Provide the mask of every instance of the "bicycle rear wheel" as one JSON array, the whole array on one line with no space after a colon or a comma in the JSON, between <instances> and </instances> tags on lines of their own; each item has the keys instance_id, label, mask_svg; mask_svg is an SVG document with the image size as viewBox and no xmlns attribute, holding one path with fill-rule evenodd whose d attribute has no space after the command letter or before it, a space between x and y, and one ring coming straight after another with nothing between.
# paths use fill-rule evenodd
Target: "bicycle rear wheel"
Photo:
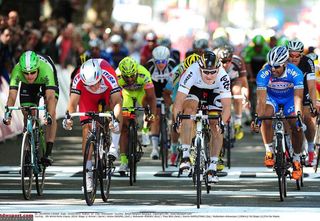
<instances>
[{"instance_id":1,"label":"bicycle rear wheel","mask_svg":"<svg viewBox=\"0 0 320 221\"><path fill-rule=\"evenodd\" d=\"M95 149L96 141L94 136L90 136L87 141L86 144L84 157L83 164L83 190L86 202L88 206L90 206L94 203L96 195L97 186L98 170L97 172L98 165L97 154ZM93 163L92 164L91 168L87 168L87 161L91 161ZM90 182L92 183L86 183L88 182L86 181Z\"/></svg>"},{"instance_id":2,"label":"bicycle rear wheel","mask_svg":"<svg viewBox=\"0 0 320 221\"><path fill-rule=\"evenodd\" d=\"M33 171L31 159L31 135L27 132L25 132L23 136L21 151L21 160L20 158L21 164L21 186L24 199L29 200L31 197L32 186L33 178Z\"/></svg>"},{"instance_id":3,"label":"bicycle rear wheel","mask_svg":"<svg viewBox=\"0 0 320 221\"><path fill-rule=\"evenodd\" d=\"M36 159L38 160L39 174L36 175L36 184L37 194L42 197L43 193L45 181L46 171L46 165L41 162L41 158L42 158L45 156L45 152L46 146L43 130L40 128L39 127L40 132L39 133L39 146L38 150L39 152L37 156L37 158L40 158L40 159Z\"/></svg>"},{"instance_id":4,"label":"bicycle rear wheel","mask_svg":"<svg viewBox=\"0 0 320 221\"><path fill-rule=\"evenodd\" d=\"M128 156L129 170L130 168L129 175L129 182L131 187L135 181L136 183L136 171L137 167L136 162L136 157L137 141L135 133L136 133L135 128L136 127L132 124L134 123L130 123L129 128L129 141Z\"/></svg>"},{"instance_id":5,"label":"bicycle rear wheel","mask_svg":"<svg viewBox=\"0 0 320 221\"><path fill-rule=\"evenodd\" d=\"M196 163L195 167L196 179L197 197L197 208L200 208L201 200L201 192L202 188L201 183L201 174L202 174L200 158L201 159L200 153L201 147L201 140L199 139L197 139L197 144L196 146L197 150Z\"/></svg>"},{"instance_id":6,"label":"bicycle rear wheel","mask_svg":"<svg viewBox=\"0 0 320 221\"><path fill-rule=\"evenodd\" d=\"M165 170L168 166L168 145L167 147L168 142L167 125L166 121L165 116L161 116L161 123L160 128L161 136L160 147L161 157L162 171L166 171Z\"/></svg>"}]
</instances>

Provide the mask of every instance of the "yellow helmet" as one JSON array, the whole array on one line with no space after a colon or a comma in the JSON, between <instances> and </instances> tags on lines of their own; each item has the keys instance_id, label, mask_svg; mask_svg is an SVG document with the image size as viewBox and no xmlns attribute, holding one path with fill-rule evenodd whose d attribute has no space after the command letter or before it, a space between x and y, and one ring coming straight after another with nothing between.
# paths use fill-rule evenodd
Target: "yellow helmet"
<instances>
[{"instance_id":1,"label":"yellow helmet","mask_svg":"<svg viewBox=\"0 0 320 221\"><path fill-rule=\"evenodd\" d=\"M183 64L184 68L187 69L190 65L194 63L198 60L199 60L200 56L198 54L194 53L188 56L188 57L184 59Z\"/></svg>"}]
</instances>

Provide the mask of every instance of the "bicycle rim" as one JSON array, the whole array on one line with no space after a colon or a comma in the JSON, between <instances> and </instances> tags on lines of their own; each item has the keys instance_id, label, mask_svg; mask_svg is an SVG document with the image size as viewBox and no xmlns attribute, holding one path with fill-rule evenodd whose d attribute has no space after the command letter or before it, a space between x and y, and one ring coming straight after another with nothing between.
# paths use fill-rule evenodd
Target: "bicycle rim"
<instances>
[{"instance_id":1,"label":"bicycle rim","mask_svg":"<svg viewBox=\"0 0 320 221\"><path fill-rule=\"evenodd\" d=\"M91 206L94 203L96 195L97 185L97 166L98 168L97 161L97 157L95 151L95 146L96 144L93 136L90 136L87 141L85 149L85 152L83 164L83 190L85 198L87 205ZM93 161L92 162L92 188L91 192L87 187L88 187L87 180L89 170L86 167L86 162L89 160Z\"/></svg>"},{"instance_id":2,"label":"bicycle rim","mask_svg":"<svg viewBox=\"0 0 320 221\"><path fill-rule=\"evenodd\" d=\"M23 136L21 151L21 186L24 199L29 200L31 197L32 186L33 178L33 169L31 163L31 153L30 134L26 131Z\"/></svg>"},{"instance_id":3,"label":"bicycle rim","mask_svg":"<svg viewBox=\"0 0 320 221\"><path fill-rule=\"evenodd\" d=\"M197 195L197 208L200 208L201 200L201 174L202 172L200 166L200 153L201 145L201 141L199 138L197 141L197 149L196 164L195 169L196 175L196 179Z\"/></svg>"},{"instance_id":4,"label":"bicycle rim","mask_svg":"<svg viewBox=\"0 0 320 221\"><path fill-rule=\"evenodd\" d=\"M282 139L281 137L277 137L276 158L276 171L278 178L278 182L279 190L280 200L283 201L286 194L286 167L285 162L284 160L285 156L283 152L282 145Z\"/></svg>"},{"instance_id":5,"label":"bicycle rim","mask_svg":"<svg viewBox=\"0 0 320 221\"><path fill-rule=\"evenodd\" d=\"M38 165L40 169L40 173L36 175L36 184L37 194L42 197L44 188L45 183L46 167L46 166L41 163L40 162L41 159L38 159ZM40 151L39 155L40 157L44 157L45 153L45 143L44 136L43 132L39 132L39 151Z\"/></svg>"},{"instance_id":6,"label":"bicycle rim","mask_svg":"<svg viewBox=\"0 0 320 221\"><path fill-rule=\"evenodd\" d=\"M135 131L133 126L131 123L129 126L129 140L128 157L129 158L128 160L130 172L129 173L129 181L131 187L135 181L136 172L135 157L136 144L135 135L134 136Z\"/></svg>"}]
</instances>

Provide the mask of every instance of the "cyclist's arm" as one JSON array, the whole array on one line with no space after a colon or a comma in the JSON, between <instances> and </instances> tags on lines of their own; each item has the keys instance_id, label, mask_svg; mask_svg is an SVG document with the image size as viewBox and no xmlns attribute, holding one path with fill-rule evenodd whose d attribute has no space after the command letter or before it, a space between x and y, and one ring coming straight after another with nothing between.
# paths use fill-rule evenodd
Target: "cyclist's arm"
<instances>
[{"instance_id":1,"label":"cyclist's arm","mask_svg":"<svg viewBox=\"0 0 320 221\"><path fill-rule=\"evenodd\" d=\"M7 106L14 106L16 99L18 91L15 89L11 89L10 88L7 102Z\"/></svg>"},{"instance_id":2,"label":"cyclist's arm","mask_svg":"<svg viewBox=\"0 0 320 221\"><path fill-rule=\"evenodd\" d=\"M266 89L257 89L256 92L257 101L256 112L258 115L259 116L263 116L266 109L266 101L267 93Z\"/></svg>"},{"instance_id":3,"label":"cyclist's arm","mask_svg":"<svg viewBox=\"0 0 320 221\"><path fill-rule=\"evenodd\" d=\"M156 100L155 91L154 87L149 87L151 88L146 88L145 90L147 102L150 106L151 110L151 112L155 117L157 112L156 109Z\"/></svg>"},{"instance_id":4,"label":"cyclist's arm","mask_svg":"<svg viewBox=\"0 0 320 221\"><path fill-rule=\"evenodd\" d=\"M308 80L307 82L309 93L310 99L315 106L316 103L316 95L315 80Z\"/></svg>"},{"instance_id":5,"label":"cyclist's arm","mask_svg":"<svg viewBox=\"0 0 320 221\"><path fill-rule=\"evenodd\" d=\"M79 103L80 97L80 95L75 93L71 93L70 95L70 99L68 105L68 109L66 109L70 112L68 113L72 113L76 112L78 103Z\"/></svg>"},{"instance_id":6,"label":"cyclist's arm","mask_svg":"<svg viewBox=\"0 0 320 221\"><path fill-rule=\"evenodd\" d=\"M55 91L51 89L47 89L45 92L47 104L47 108L50 115L54 118L55 118L55 113L56 105L55 98L56 100L55 95Z\"/></svg>"},{"instance_id":7,"label":"cyclist's arm","mask_svg":"<svg viewBox=\"0 0 320 221\"><path fill-rule=\"evenodd\" d=\"M301 114L302 112L302 106L303 94L303 90L305 89L301 88L298 88L294 90L294 102L295 112L297 113L299 110Z\"/></svg>"},{"instance_id":8,"label":"cyclist's arm","mask_svg":"<svg viewBox=\"0 0 320 221\"><path fill-rule=\"evenodd\" d=\"M181 113L183 109L183 105L184 101L187 96L187 94L185 94L182 92L178 91L176 97L175 101L173 105L173 116L174 118L172 119L176 119L176 118L179 112L180 113Z\"/></svg>"},{"instance_id":9,"label":"cyclist's arm","mask_svg":"<svg viewBox=\"0 0 320 221\"><path fill-rule=\"evenodd\" d=\"M113 107L113 110L115 118L119 120L121 126L122 122L122 99L121 92L117 92L112 94L111 93L110 100L111 107Z\"/></svg>"}]
</instances>

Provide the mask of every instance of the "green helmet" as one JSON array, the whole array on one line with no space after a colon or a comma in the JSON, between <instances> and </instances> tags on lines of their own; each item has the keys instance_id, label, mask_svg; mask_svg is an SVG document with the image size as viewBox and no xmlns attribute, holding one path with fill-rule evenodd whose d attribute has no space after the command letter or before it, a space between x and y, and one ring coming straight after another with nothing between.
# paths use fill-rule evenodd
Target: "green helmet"
<instances>
[{"instance_id":1,"label":"green helmet","mask_svg":"<svg viewBox=\"0 0 320 221\"><path fill-rule=\"evenodd\" d=\"M31 51L26 51L20 56L19 63L20 67L23 72L27 72L28 73L36 71L39 68L40 64L39 58L35 52Z\"/></svg>"},{"instance_id":2,"label":"green helmet","mask_svg":"<svg viewBox=\"0 0 320 221\"><path fill-rule=\"evenodd\" d=\"M263 36L261 35L256 35L252 40L252 41L254 44L255 45L261 45L265 44L265 40Z\"/></svg>"},{"instance_id":3,"label":"green helmet","mask_svg":"<svg viewBox=\"0 0 320 221\"><path fill-rule=\"evenodd\" d=\"M132 58L128 56L128 57L123 58L120 62L118 67L121 72L121 75L125 77L131 77L133 75L137 74L137 62Z\"/></svg>"},{"instance_id":4,"label":"green helmet","mask_svg":"<svg viewBox=\"0 0 320 221\"><path fill-rule=\"evenodd\" d=\"M289 40L286 38L288 37L282 36L277 40L277 46L288 46Z\"/></svg>"}]
</instances>

